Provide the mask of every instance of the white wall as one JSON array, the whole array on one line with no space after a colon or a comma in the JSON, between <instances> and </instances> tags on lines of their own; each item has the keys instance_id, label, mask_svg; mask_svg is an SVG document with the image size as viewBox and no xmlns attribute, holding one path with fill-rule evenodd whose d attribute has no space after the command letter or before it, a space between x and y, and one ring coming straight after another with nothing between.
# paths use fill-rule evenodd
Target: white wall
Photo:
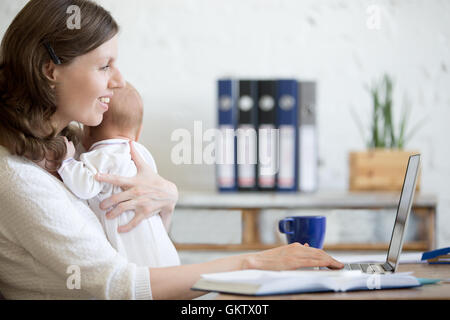
<instances>
[{"instance_id":1,"label":"white wall","mask_svg":"<svg viewBox=\"0 0 450 320\"><path fill-rule=\"evenodd\" d=\"M215 79L225 75L260 77L294 77L302 79L315 79L318 83L318 96L321 168L320 173L320 189L325 190L345 190L348 186L348 151L364 148L364 144L349 110L354 107L360 115L369 117L370 99L364 86L387 71L395 78L395 106L398 112L406 98L410 102L413 110L411 123L426 119L426 123L408 144L407 148L420 150L423 155L422 192L437 194L439 200L438 215L438 246L450 246L450 168L448 139L450 135L448 123L450 118L450 1L440 0L355 1L235 0L221 1L213 0L104 0L99 2L112 13L121 26L119 65L123 73L141 92L145 105L145 127L141 141L152 151L161 174L178 185L180 190L207 190L215 188L214 167L209 165L174 165L170 158L171 149L176 143L170 140L171 133L178 128L186 128L193 132L193 121L203 120L203 130L214 127L216 118ZM0 3L0 35L2 35L10 22L26 1L7 0ZM369 29L366 23L370 17L367 9L374 4L381 11L379 29Z\"/></svg>"}]
</instances>

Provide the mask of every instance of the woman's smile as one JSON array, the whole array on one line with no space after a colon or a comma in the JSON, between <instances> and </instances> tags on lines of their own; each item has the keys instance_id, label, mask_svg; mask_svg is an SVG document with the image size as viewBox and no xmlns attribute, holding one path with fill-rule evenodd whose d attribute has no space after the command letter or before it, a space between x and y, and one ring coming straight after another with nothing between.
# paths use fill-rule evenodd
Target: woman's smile
<instances>
[{"instance_id":1,"label":"woman's smile","mask_svg":"<svg viewBox=\"0 0 450 320\"><path fill-rule=\"evenodd\" d=\"M100 104L103 108L105 111L105 112L107 111L109 107L108 105L110 101L110 97L109 96L106 96L98 98L98 100Z\"/></svg>"}]
</instances>

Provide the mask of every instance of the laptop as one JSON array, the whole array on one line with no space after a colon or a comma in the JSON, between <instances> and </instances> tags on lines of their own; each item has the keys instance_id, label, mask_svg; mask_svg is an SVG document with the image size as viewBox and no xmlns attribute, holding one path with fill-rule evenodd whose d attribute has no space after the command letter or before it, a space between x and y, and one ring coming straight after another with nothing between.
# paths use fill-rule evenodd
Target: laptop
<instances>
[{"instance_id":1,"label":"laptop","mask_svg":"<svg viewBox=\"0 0 450 320\"><path fill-rule=\"evenodd\" d=\"M402 248L408 219L411 209L415 192L417 179L420 163L420 153L409 157L408 163L398 207L387 256L385 263L360 263L346 264L344 269L349 270L360 270L366 273L375 273L379 274L388 273L394 273L397 269Z\"/></svg>"}]
</instances>

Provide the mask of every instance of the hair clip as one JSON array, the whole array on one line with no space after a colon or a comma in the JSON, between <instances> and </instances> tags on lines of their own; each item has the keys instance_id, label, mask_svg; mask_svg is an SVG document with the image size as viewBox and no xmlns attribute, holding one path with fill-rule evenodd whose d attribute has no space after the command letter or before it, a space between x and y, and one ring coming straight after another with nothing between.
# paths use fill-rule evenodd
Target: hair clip
<instances>
[{"instance_id":1,"label":"hair clip","mask_svg":"<svg viewBox=\"0 0 450 320\"><path fill-rule=\"evenodd\" d=\"M60 65L61 63L60 59L58 57L55 53L53 49L49 43L47 42L45 42L43 43L47 50L52 60L55 64Z\"/></svg>"}]
</instances>

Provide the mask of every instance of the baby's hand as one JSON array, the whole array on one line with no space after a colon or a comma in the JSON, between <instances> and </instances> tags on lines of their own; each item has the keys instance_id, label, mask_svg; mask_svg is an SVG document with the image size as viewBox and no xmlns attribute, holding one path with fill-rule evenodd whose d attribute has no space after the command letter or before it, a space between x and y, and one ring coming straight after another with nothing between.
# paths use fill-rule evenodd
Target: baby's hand
<instances>
[{"instance_id":1,"label":"baby's hand","mask_svg":"<svg viewBox=\"0 0 450 320\"><path fill-rule=\"evenodd\" d=\"M65 136L64 138L66 145L67 151L64 160L71 158L75 155L75 148L72 141L68 141L68 140Z\"/></svg>"}]
</instances>

